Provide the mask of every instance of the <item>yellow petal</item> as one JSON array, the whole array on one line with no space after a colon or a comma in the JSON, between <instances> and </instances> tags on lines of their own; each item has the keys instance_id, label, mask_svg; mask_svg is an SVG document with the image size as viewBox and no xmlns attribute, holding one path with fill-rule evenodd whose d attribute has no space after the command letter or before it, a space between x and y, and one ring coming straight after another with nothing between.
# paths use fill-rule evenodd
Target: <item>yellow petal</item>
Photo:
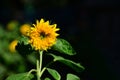
<instances>
[{"instance_id":1,"label":"yellow petal","mask_svg":"<svg viewBox=\"0 0 120 80\"><path fill-rule=\"evenodd\" d=\"M41 19L40 21L40 25L42 23L44 23L44 19Z\"/></svg>"},{"instance_id":2,"label":"yellow petal","mask_svg":"<svg viewBox=\"0 0 120 80\"><path fill-rule=\"evenodd\" d=\"M45 24L47 27L49 25L49 21L46 21Z\"/></svg>"}]
</instances>

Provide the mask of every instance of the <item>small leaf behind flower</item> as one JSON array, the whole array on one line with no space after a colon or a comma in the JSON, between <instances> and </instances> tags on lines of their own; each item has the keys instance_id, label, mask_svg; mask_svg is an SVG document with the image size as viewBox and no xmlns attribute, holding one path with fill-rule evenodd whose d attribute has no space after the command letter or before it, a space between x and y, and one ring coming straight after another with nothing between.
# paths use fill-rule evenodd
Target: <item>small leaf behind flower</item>
<instances>
[{"instance_id":1,"label":"small leaf behind flower","mask_svg":"<svg viewBox=\"0 0 120 80\"><path fill-rule=\"evenodd\" d=\"M68 75L67 73L67 80L79 80L81 79L77 76L73 74L69 73Z\"/></svg>"},{"instance_id":2,"label":"small leaf behind flower","mask_svg":"<svg viewBox=\"0 0 120 80\"><path fill-rule=\"evenodd\" d=\"M54 61L58 61L70 67L77 72L80 72L84 70L85 68L79 63L77 63L71 60L63 58L64 57L54 55L55 54L51 54L49 55L53 56L54 60Z\"/></svg>"},{"instance_id":3,"label":"small leaf behind flower","mask_svg":"<svg viewBox=\"0 0 120 80\"><path fill-rule=\"evenodd\" d=\"M22 36L19 41L19 43L22 43L23 41L24 45L26 45L28 44L28 37Z\"/></svg>"},{"instance_id":4,"label":"small leaf behind flower","mask_svg":"<svg viewBox=\"0 0 120 80\"><path fill-rule=\"evenodd\" d=\"M72 47L69 42L63 39L58 38L55 45L52 46L52 49L57 51L61 53L63 53L69 55L75 55L76 53Z\"/></svg>"},{"instance_id":5,"label":"small leaf behind flower","mask_svg":"<svg viewBox=\"0 0 120 80\"><path fill-rule=\"evenodd\" d=\"M21 73L19 74L14 74L9 76L6 80L30 80L35 77L34 76L34 75L31 74L28 76L27 77L28 73Z\"/></svg>"},{"instance_id":6,"label":"small leaf behind flower","mask_svg":"<svg viewBox=\"0 0 120 80\"><path fill-rule=\"evenodd\" d=\"M54 79L57 80L61 80L61 76L60 75L57 71L53 69L47 68L47 69L49 73L50 74L51 74Z\"/></svg>"}]
</instances>

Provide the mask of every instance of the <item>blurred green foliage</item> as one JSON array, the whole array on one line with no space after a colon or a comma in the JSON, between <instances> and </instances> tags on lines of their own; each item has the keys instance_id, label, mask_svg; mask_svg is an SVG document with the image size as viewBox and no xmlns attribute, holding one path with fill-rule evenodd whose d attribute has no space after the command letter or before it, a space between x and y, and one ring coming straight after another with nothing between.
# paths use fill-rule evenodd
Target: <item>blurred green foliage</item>
<instances>
[{"instance_id":1,"label":"blurred green foliage","mask_svg":"<svg viewBox=\"0 0 120 80\"><path fill-rule=\"evenodd\" d=\"M30 63L34 64L36 59L35 58L33 55L35 54L33 54L27 55L27 58L24 58L24 54L19 54L15 49L16 44L15 46L16 43L17 45L17 38L18 40L21 35L20 31L20 27L22 26L19 22L12 20L14 21L10 21L6 26L0 25L0 80L5 80L6 77L12 74L16 73L20 72L18 73L24 72L26 71L28 66L26 66L28 62L32 62Z\"/></svg>"}]
</instances>

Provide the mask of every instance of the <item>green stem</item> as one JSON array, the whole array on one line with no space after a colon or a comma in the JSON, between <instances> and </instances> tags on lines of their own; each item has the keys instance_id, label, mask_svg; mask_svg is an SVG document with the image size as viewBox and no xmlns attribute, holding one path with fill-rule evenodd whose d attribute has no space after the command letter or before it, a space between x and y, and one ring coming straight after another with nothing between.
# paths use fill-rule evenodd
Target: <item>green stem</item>
<instances>
[{"instance_id":1,"label":"green stem","mask_svg":"<svg viewBox=\"0 0 120 80\"><path fill-rule=\"evenodd\" d=\"M54 63L54 61L52 61L46 65L41 71L40 76L41 77L44 72L50 64Z\"/></svg>"},{"instance_id":2,"label":"green stem","mask_svg":"<svg viewBox=\"0 0 120 80\"><path fill-rule=\"evenodd\" d=\"M41 80L41 77L44 72L50 64L54 63L56 61L52 61L49 63L42 69L42 65L43 55L43 51L39 51L40 56L39 59L38 61L37 59L37 80Z\"/></svg>"},{"instance_id":3,"label":"green stem","mask_svg":"<svg viewBox=\"0 0 120 80\"><path fill-rule=\"evenodd\" d=\"M40 57L38 61L37 59L37 80L40 80L42 73L41 75L41 71L43 74L42 69L42 61L43 55L43 51L39 51Z\"/></svg>"},{"instance_id":4,"label":"green stem","mask_svg":"<svg viewBox=\"0 0 120 80\"><path fill-rule=\"evenodd\" d=\"M41 72L40 74L40 78L41 77L43 73L46 69L46 67L44 67Z\"/></svg>"},{"instance_id":5,"label":"green stem","mask_svg":"<svg viewBox=\"0 0 120 80\"><path fill-rule=\"evenodd\" d=\"M40 73L42 68L42 63L43 51L39 51L40 57L39 61L40 59Z\"/></svg>"},{"instance_id":6,"label":"green stem","mask_svg":"<svg viewBox=\"0 0 120 80\"><path fill-rule=\"evenodd\" d=\"M40 80L40 76L39 78L40 73L39 62L37 59L37 66L36 64L37 68L37 80Z\"/></svg>"},{"instance_id":7,"label":"green stem","mask_svg":"<svg viewBox=\"0 0 120 80\"><path fill-rule=\"evenodd\" d=\"M34 69L32 69L28 72L27 76L29 76L32 72L36 72L38 70Z\"/></svg>"}]
</instances>

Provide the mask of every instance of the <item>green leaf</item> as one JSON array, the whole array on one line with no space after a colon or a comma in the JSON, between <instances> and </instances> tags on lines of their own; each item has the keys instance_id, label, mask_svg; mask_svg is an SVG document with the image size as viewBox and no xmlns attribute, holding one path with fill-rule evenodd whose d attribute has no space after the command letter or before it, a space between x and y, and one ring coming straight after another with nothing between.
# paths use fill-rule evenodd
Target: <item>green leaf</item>
<instances>
[{"instance_id":1,"label":"green leaf","mask_svg":"<svg viewBox=\"0 0 120 80\"><path fill-rule=\"evenodd\" d=\"M26 54L32 53L33 51L32 47L31 46L28 42L29 42L28 39L28 37L22 36L19 40L18 45L17 43L16 49L18 52L24 56Z\"/></svg>"},{"instance_id":2,"label":"green leaf","mask_svg":"<svg viewBox=\"0 0 120 80\"><path fill-rule=\"evenodd\" d=\"M19 40L19 43L24 43L24 45L27 45L28 43L28 39L29 41L28 37L22 36L21 37Z\"/></svg>"},{"instance_id":3,"label":"green leaf","mask_svg":"<svg viewBox=\"0 0 120 80\"><path fill-rule=\"evenodd\" d=\"M51 80L51 79L47 77L48 78L43 79L46 80Z\"/></svg>"},{"instance_id":4,"label":"green leaf","mask_svg":"<svg viewBox=\"0 0 120 80\"><path fill-rule=\"evenodd\" d=\"M68 75L67 73L67 80L79 80L81 79L77 76L73 74L69 73Z\"/></svg>"},{"instance_id":5,"label":"green leaf","mask_svg":"<svg viewBox=\"0 0 120 80\"><path fill-rule=\"evenodd\" d=\"M79 63L77 63L71 60L67 59L64 58L60 56L56 56L56 55L50 53L51 57L52 55L54 59L54 61L58 61L70 67L77 72L80 72L84 70L85 68Z\"/></svg>"},{"instance_id":6,"label":"green leaf","mask_svg":"<svg viewBox=\"0 0 120 80\"><path fill-rule=\"evenodd\" d=\"M30 80L35 76L31 74L28 76L27 77L28 73L21 73L19 74L14 74L9 76L6 80Z\"/></svg>"},{"instance_id":7,"label":"green leaf","mask_svg":"<svg viewBox=\"0 0 120 80\"><path fill-rule=\"evenodd\" d=\"M60 74L55 70L53 69L47 68L47 69L49 73L49 75L50 73L55 80L60 80L61 78Z\"/></svg>"},{"instance_id":8,"label":"green leaf","mask_svg":"<svg viewBox=\"0 0 120 80\"><path fill-rule=\"evenodd\" d=\"M72 47L69 43L70 42L65 41L67 40L62 39L58 38L60 39L57 39L56 44L52 46L52 49L57 51L61 53L63 53L69 55L75 55L76 53Z\"/></svg>"}]
</instances>

